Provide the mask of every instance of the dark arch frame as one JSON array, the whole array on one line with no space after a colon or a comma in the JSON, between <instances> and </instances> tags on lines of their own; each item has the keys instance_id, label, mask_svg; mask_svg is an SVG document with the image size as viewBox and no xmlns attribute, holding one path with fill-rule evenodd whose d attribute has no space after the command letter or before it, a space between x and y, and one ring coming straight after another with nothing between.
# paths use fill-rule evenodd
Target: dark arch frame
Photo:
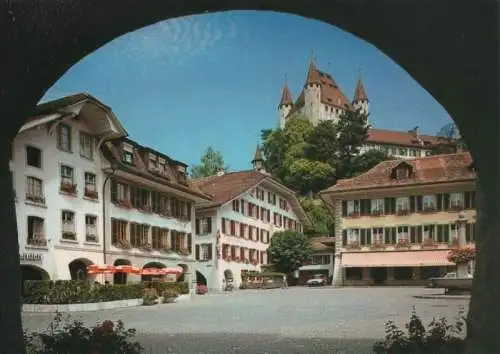
<instances>
[{"instance_id":1,"label":"dark arch frame","mask_svg":"<svg viewBox=\"0 0 500 354\"><path fill-rule=\"evenodd\" d=\"M85 258L79 258L72 260L68 265L72 281L73 280L87 280L91 278L88 273L87 270L87 266L88 266L94 263L90 260Z\"/></svg>"},{"instance_id":2,"label":"dark arch frame","mask_svg":"<svg viewBox=\"0 0 500 354\"><path fill-rule=\"evenodd\" d=\"M8 117L13 124L4 127L0 135L4 142L4 151L8 150L7 145L47 89L75 62L117 36L164 19L199 13L243 9L280 11L317 19L336 26L370 42L397 62L445 107L455 120L474 156L480 175L477 185L478 205L478 259L470 313L478 313L469 324L468 335L479 352L500 352L500 342L496 320L500 315L500 307L493 302L500 297L500 275L496 268L496 255L500 249L499 189L497 183L500 178L500 161L497 144L500 125L498 100L498 1L486 0L474 6L467 2L445 0L426 3L416 2L393 5L383 0L373 0L369 2L337 0L330 1L294 2L248 0L243 2L239 1L209 0L201 2L193 0L150 0L147 7L137 0L113 0L104 2L95 0L77 0L73 2L45 2L39 6L33 6L30 0L14 2L3 1L0 5L2 46L8 55L2 57L3 64L0 68L2 87L0 91L0 116ZM15 286L20 278L18 247L15 214L8 161L4 158L0 171L0 192L6 196L0 210L6 233L13 236L0 239L0 249L5 251L5 257L0 257L0 266L11 274L3 281L6 287ZM21 319L17 309L19 298L14 292L5 292L0 295L1 310L10 323L1 336L14 353L22 353ZM114 18L113 26L109 26L107 19Z\"/></svg>"},{"instance_id":3,"label":"dark arch frame","mask_svg":"<svg viewBox=\"0 0 500 354\"><path fill-rule=\"evenodd\" d=\"M113 284L126 284L128 279L128 277L127 273L114 273L113 276ZM114 267L115 266L126 265L132 265L131 261L127 259L119 258L113 262Z\"/></svg>"},{"instance_id":4,"label":"dark arch frame","mask_svg":"<svg viewBox=\"0 0 500 354\"><path fill-rule=\"evenodd\" d=\"M200 285L208 286L208 281L206 276L198 270L197 269L195 274L196 276L196 282L199 286Z\"/></svg>"},{"instance_id":5,"label":"dark arch frame","mask_svg":"<svg viewBox=\"0 0 500 354\"><path fill-rule=\"evenodd\" d=\"M161 262L156 261L152 261L143 265L142 269L147 268L166 268L167 266ZM151 275L141 275L141 281L152 281L154 277ZM164 276L160 276L161 279Z\"/></svg>"}]
</instances>

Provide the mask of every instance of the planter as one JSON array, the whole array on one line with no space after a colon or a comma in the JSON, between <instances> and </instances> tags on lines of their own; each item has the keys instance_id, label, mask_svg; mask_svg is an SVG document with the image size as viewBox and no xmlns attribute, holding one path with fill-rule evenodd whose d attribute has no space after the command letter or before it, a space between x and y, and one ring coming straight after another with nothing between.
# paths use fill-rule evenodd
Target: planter
<instances>
[{"instance_id":1,"label":"planter","mask_svg":"<svg viewBox=\"0 0 500 354\"><path fill-rule=\"evenodd\" d=\"M348 244L344 247L347 249L353 250L354 249L360 250L361 249L361 245L357 242L353 242L353 243Z\"/></svg>"},{"instance_id":2,"label":"planter","mask_svg":"<svg viewBox=\"0 0 500 354\"><path fill-rule=\"evenodd\" d=\"M126 209L131 209L132 207L131 203L127 200L119 200L114 203L115 205L115 206Z\"/></svg>"},{"instance_id":3,"label":"planter","mask_svg":"<svg viewBox=\"0 0 500 354\"><path fill-rule=\"evenodd\" d=\"M93 190L85 189L84 194L85 197L96 200L97 198L98 200L98 192Z\"/></svg>"},{"instance_id":4,"label":"planter","mask_svg":"<svg viewBox=\"0 0 500 354\"><path fill-rule=\"evenodd\" d=\"M360 213L358 212L352 212L347 215L350 217L355 218L360 216Z\"/></svg>"},{"instance_id":5,"label":"planter","mask_svg":"<svg viewBox=\"0 0 500 354\"><path fill-rule=\"evenodd\" d=\"M77 186L76 184L66 183L62 183L60 186L60 191L71 195L76 195L77 193Z\"/></svg>"},{"instance_id":6,"label":"planter","mask_svg":"<svg viewBox=\"0 0 500 354\"><path fill-rule=\"evenodd\" d=\"M399 216L405 216L409 215L409 210L405 209L401 209L397 211L396 215Z\"/></svg>"}]
</instances>

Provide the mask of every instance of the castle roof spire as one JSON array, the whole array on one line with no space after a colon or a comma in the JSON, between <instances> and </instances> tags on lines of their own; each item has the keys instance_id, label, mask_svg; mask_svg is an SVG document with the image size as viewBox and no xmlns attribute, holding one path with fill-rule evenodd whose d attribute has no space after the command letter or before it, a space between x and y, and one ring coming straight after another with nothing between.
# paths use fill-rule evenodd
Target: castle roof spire
<instances>
[{"instance_id":1,"label":"castle roof spire","mask_svg":"<svg viewBox=\"0 0 500 354\"><path fill-rule=\"evenodd\" d=\"M280 106L289 105L293 105L293 101L292 96L287 84L287 77L285 73L285 83L282 90L281 99L279 105Z\"/></svg>"},{"instance_id":2,"label":"castle roof spire","mask_svg":"<svg viewBox=\"0 0 500 354\"><path fill-rule=\"evenodd\" d=\"M262 162L263 160L262 153L261 149L260 144L257 144L256 151L255 149L254 157L252 161L253 165L256 162Z\"/></svg>"},{"instance_id":3,"label":"castle roof spire","mask_svg":"<svg viewBox=\"0 0 500 354\"><path fill-rule=\"evenodd\" d=\"M362 100L364 100L368 101L368 99L364 86L361 76L361 71L359 68L358 76L358 80L357 85L355 91L354 98L354 102Z\"/></svg>"},{"instance_id":4,"label":"castle roof spire","mask_svg":"<svg viewBox=\"0 0 500 354\"><path fill-rule=\"evenodd\" d=\"M311 84L319 83L320 80L318 71L316 66L315 61L314 53L312 51L311 56L306 82L306 85Z\"/></svg>"}]
</instances>

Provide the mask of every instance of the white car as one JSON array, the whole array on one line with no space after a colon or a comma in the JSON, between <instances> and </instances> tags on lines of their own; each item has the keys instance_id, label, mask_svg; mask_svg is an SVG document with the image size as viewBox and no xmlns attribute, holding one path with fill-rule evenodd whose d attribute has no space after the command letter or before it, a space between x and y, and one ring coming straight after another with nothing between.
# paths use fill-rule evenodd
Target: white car
<instances>
[{"instance_id":1,"label":"white car","mask_svg":"<svg viewBox=\"0 0 500 354\"><path fill-rule=\"evenodd\" d=\"M315 274L309 280L308 279L306 283L309 287L316 286L323 286L327 285L327 278L325 275L321 274Z\"/></svg>"}]
</instances>

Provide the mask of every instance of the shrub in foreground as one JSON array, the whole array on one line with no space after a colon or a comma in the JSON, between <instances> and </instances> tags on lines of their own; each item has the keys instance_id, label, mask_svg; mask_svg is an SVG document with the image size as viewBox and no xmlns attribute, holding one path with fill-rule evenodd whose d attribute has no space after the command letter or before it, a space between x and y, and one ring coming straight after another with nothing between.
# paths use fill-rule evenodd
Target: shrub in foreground
<instances>
[{"instance_id":1,"label":"shrub in foreground","mask_svg":"<svg viewBox=\"0 0 500 354\"><path fill-rule=\"evenodd\" d=\"M148 306L155 305L156 303L156 301L159 297L157 290L155 288L149 287L151 288L145 288L143 291L143 295L142 297L143 301L143 305Z\"/></svg>"},{"instance_id":2,"label":"shrub in foreground","mask_svg":"<svg viewBox=\"0 0 500 354\"><path fill-rule=\"evenodd\" d=\"M24 332L27 350L27 354L133 354L138 354L143 353L143 348L138 342L131 340L135 335L135 329L126 329L121 321L115 323L111 321L107 320L92 327L85 327L82 322L76 320L70 321L68 316L65 321L58 312L46 331L38 332Z\"/></svg>"},{"instance_id":3,"label":"shrub in foreground","mask_svg":"<svg viewBox=\"0 0 500 354\"><path fill-rule=\"evenodd\" d=\"M465 319L463 309L461 309L455 323L451 324L444 318L433 319L426 329L414 308L411 313L409 322L405 324L406 332L397 327L395 323L391 321L386 322L385 327L386 336L384 341L375 343L373 347L374 353L381 354L461 354L465 353L465 340L462 333L465 327Z\"/></svg>"}]
</instances>

